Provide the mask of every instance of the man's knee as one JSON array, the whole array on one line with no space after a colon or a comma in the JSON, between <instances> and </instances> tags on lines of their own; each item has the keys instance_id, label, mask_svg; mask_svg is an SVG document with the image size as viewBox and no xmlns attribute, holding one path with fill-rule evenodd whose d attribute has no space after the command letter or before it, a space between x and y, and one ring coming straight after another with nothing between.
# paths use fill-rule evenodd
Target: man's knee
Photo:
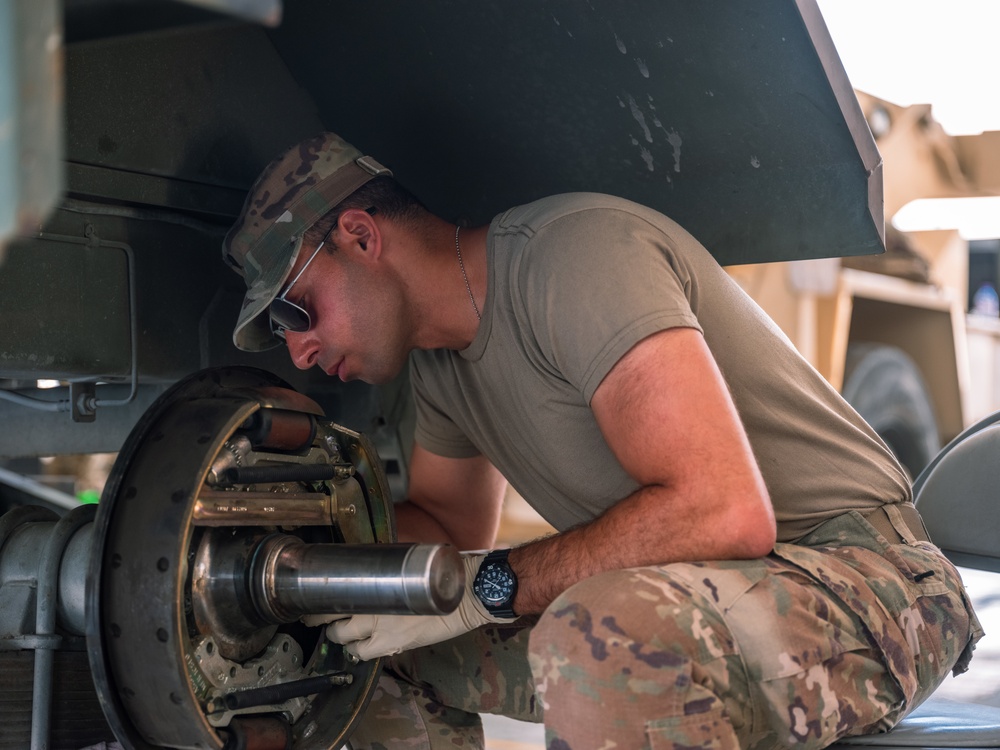
<instances>
[{"instance_id":1,"label":"man's knee","mask_svg":"<svg viewBox=\"0 0 1000 750\"><path fill-rule=\"evenodd\" d=\"M699 715L698 727L714 727L709 733L719 741L704 746L737 747L733 727L743 725L740 704L733 696L746 696L742 681L732 679L743 674L724 624L700 590L674 578L665 567L612 571L578 583L559 596L541 617L531 636L529 655L548 730L572 748L592 746L595 738L604 737L631 747L648 747L651 735L661 736L665 733L688 737L676 724Z\"/></svg>"},{"instance_id":2,"label":"man's knee","mask_svg":"<svg viewBox=\"0 0 1000 750\"><path fill-rule=\"evenodd\" d=\"M383 673L366 710L351 736L351 746L357 750L373 750L391 748L418 748L422 750L453 750L457 748L481 749L483 745L482 723L478 715L441 705L432 690L401 682L388 673Z\"/></svg>"},{"instance_id":3,"label":"man's knee","mask_svg":"<svg viewBox=\"0 0 1000 750\"><path fill-rule=\"evenodd\" d=\"M472 712L497 713L528 721L539 721L531 676L527 661L527 643L533 618L525 617L514 623L480 628L450 640L395 655L388 660L387 671L402 682L416 687L425 692L427 698L438 704Z\"/></svg>"},{"instance_id":4,"label":"man's knee","mask_svg":"<svg viewBox=\"0 0 1000 750\"><path fill-rule=\"evenodd\" d=\"M574 674L577 680L588 679L595 683L631 683L633 687L647 679L656 681L643 689L674 692L692 679L710 683L715 670L729 671L737 649L725 622L703 593L672 574L667 566L614 571L589 578L571 587L553 602L541 617L532 634L529 649L531 665L537 685L551 686L562 676Z\"/></svg>"},{"instance_id":5,"label":"man's knee","mask_svg":"<svg viewBox=\"0 0 1000 750\"><path fill-rule=\"evenodd\" d=\"M584 580L569 588L552 603L541 617L531 636L530 653L537 658L543 654L604 661L609 650L623 645L632 652L660 650L665 654L659 659L669 661L668 654L693 657L697 661L707 661L732 654L735 647L726 624L705 592L690 583L686 575L675 575L675 565L610 571Z\"/></svg>"}]
</instances>

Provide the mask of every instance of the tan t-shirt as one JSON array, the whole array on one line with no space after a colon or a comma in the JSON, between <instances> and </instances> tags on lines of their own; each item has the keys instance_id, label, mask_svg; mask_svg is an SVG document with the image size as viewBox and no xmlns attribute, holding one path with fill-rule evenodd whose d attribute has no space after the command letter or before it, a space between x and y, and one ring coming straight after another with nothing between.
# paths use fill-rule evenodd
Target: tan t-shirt
<instances>
[{"instance_id":1,"label":"tan t-shirt","mask_svg":"<svg viewBox=\"0 0 1000 750\"><path fill-rule=\"evenodd\" d=\"M488 242L488 291L478 335L466 350L417 351L410 360L417 411L416 441L430 452L449 457L487 456L515 488L549 523L561 530L592 519L640 487L619 465L604 440L588 403L612 366L642 338L674 326L701 330L730 389L771 496L777 517L779 541L795 541L829 518L851 509L863 510L910 499L909 484L888 448L828 383L798 354L784 334L723 270L705 248L672 220L649 208L609 196L582 193L555 196L509 210L492 221Z\"/></svg>"}]
</instances>

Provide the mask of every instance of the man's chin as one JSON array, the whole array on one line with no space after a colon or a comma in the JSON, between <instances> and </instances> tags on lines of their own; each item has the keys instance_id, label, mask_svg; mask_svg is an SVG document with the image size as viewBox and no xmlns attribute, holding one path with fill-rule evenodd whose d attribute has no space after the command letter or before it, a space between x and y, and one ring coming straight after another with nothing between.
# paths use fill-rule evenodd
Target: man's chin
<instances>
[{"instance_id":1,"label":"man's chin","mask_svg":"<svg viewBox=\"0 0 1000 750\"><path fill-rule=\"evenodd\" d=\"M348 367L346 360L340 362L334 374L344 382L358 380L371 385L378 386L387 384L396 379L407 365L409 357L397 358L380 358L376 357L359 362L357 358L353 362L355 367Z\"/></svg>"},{"instance_id":2,"label":"man's chin","mask_svg":"<svg viewBox=\"0 0 1000 750\"><path fill-rule=\"evenodd\" d=\"M403 366L394 368L384 368L374 371L367 371L355 374L350 374L350 379L356 379L371 385L378 386L387 384L393 381L402 372Z\"/></svg>"},{"instance_id":3,"label":"man's chin","mask_svg":"<svg viewBox=\"0 0 1000 750\"><path fill-rule=\"evenodd\" d=\"M351 379L359 380L370 385L377 386L384 385L392 381L393 377L389 376L364 374L357 377L352 377Z\"/></svg>"}]
</instances>

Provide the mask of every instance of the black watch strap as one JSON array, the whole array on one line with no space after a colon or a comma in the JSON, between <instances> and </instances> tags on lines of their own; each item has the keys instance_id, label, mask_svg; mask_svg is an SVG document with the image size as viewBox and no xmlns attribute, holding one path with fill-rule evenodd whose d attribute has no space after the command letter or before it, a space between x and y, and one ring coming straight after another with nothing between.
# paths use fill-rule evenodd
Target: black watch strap
<instances>
[{"instance_id":1,"label":"black watch strap","mask_svg":"<svg viewBox=\"0 0 1000 750\"><path fill-rule=\"evenodd\" d=\"M481 563L473 583L473 590L477 597L491 615L502 618L516 618L517 616L513 609L513 601L517 592L517 578L508 561L509 549L500 549L489 552Z\"/></svg>"}]
</instances>

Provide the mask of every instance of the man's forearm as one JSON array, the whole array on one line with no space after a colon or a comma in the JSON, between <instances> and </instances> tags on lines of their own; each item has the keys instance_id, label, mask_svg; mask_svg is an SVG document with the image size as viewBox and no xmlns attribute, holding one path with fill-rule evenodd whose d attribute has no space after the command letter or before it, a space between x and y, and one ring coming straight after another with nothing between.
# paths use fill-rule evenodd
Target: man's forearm
<instances>
[{"instance_id":1,"label":"man's forearm","mask_svg":"<svg viewBox=\"0 0 1000 750\"><path fill-rule=\"evenodd\" d=\"M444 528L434 517L418 506L407 500L394 505L396 520L398 541L403 542L442 543L455 544Z\"/></svg>"},{"instance_id":2,"label":"man's forearm","mask_svg":"<svg viewBox=\"0 0 1000 750\"><path fill-rule=\"evenodd\" d=\"M510 562L518 577L518 590L513 609L519 614L541 613L560 593L579 581L605 571L690 560L753 558L767 554L773 545L774 523L769 505L751 502L734 507L721 504L715 512L696 503L679 501L676 494L662 487L646 487L626 498L592 521L559 534L511 550Z\"/></svg>"},{"instance_id":3,"label":"man's forearm","mask_svg":"<svg viewBox=\"0 0 1000 750\"><path fill-rule=\"evenodd\" d=\"M608 372L591 398L590 405L604 440L622 467L642 489L625 498L592 522L510 553L510 562L520 582L514 608L517 613L539 613L557 596L578 581L609 570L682 561L752 558L764 555L773 547L776 531L769 495L751 446L723 376L702 333L695 328L677 327L662 330L638 342Z\"/></svg>"}]
</instances>

